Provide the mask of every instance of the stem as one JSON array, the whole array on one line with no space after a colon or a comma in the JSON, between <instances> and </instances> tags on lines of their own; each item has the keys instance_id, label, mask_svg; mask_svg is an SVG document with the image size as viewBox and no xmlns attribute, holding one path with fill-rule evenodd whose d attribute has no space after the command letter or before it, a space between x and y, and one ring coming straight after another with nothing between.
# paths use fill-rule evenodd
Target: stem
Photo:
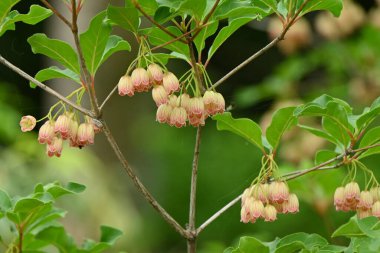
<instances>
[{"instance_id":1,"label":"stem","mask_svg":"<svg viewBox=\"0 0 380 253\"><path fill-rule=\"evenodd\" d=\"M160 29L164 32L170 36L174 38L177 38L177 36L175 35L166 28L159 23L157 22L144 11L139 4L137 0L132 0L132 1L134 5L149 21ZM183 43L187 43L187 42L181 39L178 41L181 41Z\"/></svg>"},{"instance_id":2,"label":"stem","mask_svg":"<svg viewBox=\"0 0 380 253\"><path fill-rule=\"evenodd\" d=\"M102 123L103 131L108 141L117 157L123 166L129 177L131 178L137 189L143 196L161 216L164 220L176 230L182 237L186 238L190 237L187 231L164 209L156 200L148 190L143 184L137 176L134 171L130 166L119 147L112 134L105 121L103 120L100 122Z\"/></svg>"},{"instance_id":3,"label":"stem","mask_svg":"<svg viewBox=\"0 0 380 253\"><path fill-rule=\"evenodd\" d=\"M22 253L23 251L23 238L24 240L23 227L21 226L17 226L19 234L19 240L17 248L18 248L18 253Z\"/></svg>"},{"instance_id":4,"label":"stem","mask_svg":"<svg viewBox=\"0 0 380 253\"><path fill-rule=\"evenodd\" d=\"M97 117L101 116L100 115L100 112L94 87L94 81L86 66L82 48L81 48L78 34L77 17L76 0L71 0L72 6L72 24L71 28L74 39L75 44L80 61L80 65L81 73L80 73L82 81L88 92L92 109Z\"/></svg>"},{"instance_id":5,"label":"stem","mask_svg":"<svg viewBox=\"0 0 380 253\"><path fill-rule=\"evenodd\" d=\"M99 110L102 111L105 105L116 91L118 89L118 85L117 84L107 96L101 105L100 104Z\"/></svg>"},{"instance_id":6,"label":"stem","mask_svg":"<svg viewBox=\"0 0 380 253\"><path fill-rule=\"evenodd\" d=\"M45 0L41 0L42 3L48 8L60 19L70 28L72 27L72 25L61 13L48 2Z\"/></svg>"},{"instance_id":7,"label":"stem","mask_svg":"<svg viewBox=\"0 0 380 253\"><path fill-rule=\"evenodd\" d=\"M285 35L291 26L294 24L303 8L309 1L310 0L306 0L300 7L296 14L293 17L293 18L288 21L284 27L283 30L280 35L273 40L263 48L255 53L240 64L233 69L214 84L209 90L214 89L224 82L233 75L241 69L260 56L274 46L280 41L283 40ZM205 62L205 67L209 64L210 58Z\"/></svg>"},{"instance_id":8,"label":"stem","mask_svg":"<svg viewBox=\"0 0 380 253\"><path fill-rule=\"evenodd\" d=\"M0 63L1 63L12 70L13 71L27 80L35 84L42 89L48 93L54 96L63 102L74 108L79 111L88 116L93 117L94 117L94 113L90 111L81 106L76 104L59 93L42 83L37 80L28 74L11 63L0 55Z\"/></svg>"},{"instance_id":9,"label":"stem","mask_svg":"<svg viewBox=\"0 0 380 253\"><path fill-rule=\"evenodd\" d=\"M188 253L192 253L196 252L196 240L197 234L195 229L196 213L196 198L197 182L197 178L199 159L201 135L201 127L200 125L197 129L195 146L194 150L194 154L192 168L191 186L190 197L189 221L189 224L188 229L189 233L193 235L193 238L189 238L188 241Z\"/></svg>"},{"instance_id":10,"label":"stem","mask_svg":"<svg viewBox=\"0 0 380 253\"><path fill-rule=\"evenodd\" d=\"M190 39L188 42L189 52L190 50L191 65L194 71L197 85L199 90L201 90L202 94L206 91L205 87L203 83L203 79L202 79L200 71L196 61L194 48L192 43Z\"/></svg>"}]
</instances>

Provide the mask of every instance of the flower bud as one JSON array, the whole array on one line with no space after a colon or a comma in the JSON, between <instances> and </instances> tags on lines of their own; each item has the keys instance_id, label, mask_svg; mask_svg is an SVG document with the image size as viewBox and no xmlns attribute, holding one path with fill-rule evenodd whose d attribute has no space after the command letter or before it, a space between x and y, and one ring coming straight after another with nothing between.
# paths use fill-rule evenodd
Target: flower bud
<instances>
[{"instance_id":1,"label":"flower bud","mask_svg":"<svg viewBox=\"0 0 380 253\"><path fill-rule=\"evenodd\" d=\"M276 208L272 205L269 204L265 206L264 213L264 217L265 221L267 221L271 222L276 220L277 218L277 212Z\"/></svg>"},{"instance_id":2,"label":"flower bud","mask_svg":"<svg viewBox=\"0 0 380 253\"><path fill-rule=\"evenodd\" d=\"M127 75L125 75L121 77L118 83L118 92L120 96L124 96L126 95L130 96L130 97L134 95L134 88L131 77Z\"/></svg>"},{"instance_id":3,"label":"flower bud","mask_svg":"<svg viewBox=\"0 0 380 253\"><path fill-rule=\"evenodd\" d=\"M163 73L161 67L158 65L153 63L148 66L147 71L151 81L151 83L156 84L161 84L163 79Z\"/></svg>"},{"instance_id":4,"label":"flower bud","mask_svg":"<svg viewBox=\"0 0 380 253\"><path fill-rule=\"evenodd\" d=\"M373 203L373 199L371 193L368 191L362 191L360 194L360 199L358 205L357 203L357 208L359 208L365 210L371 209Z\"/></svg>"},{"instance_id":5,"label":"flower bud","mask_svg":"<svg viewBox=\"0 0 380 253\"><path fill-rule=\"evenodd\" d=\"M350 203L356 203L359 201L360 197L360 190L359 185L355 182L354 181L349 183L345 186L344 194L346 202Z\"/></svg>"},{"instance_id":6,"label":"flower bud","mask_svg":"<svg viewBox=\"0 0 380 253\"><path fill-rule=\"evenodd\" d=\"M78 128L77 139L77 143L79 147L82 147L86 145L93 144L94 142L94 134L95 136L93 125L90 123L81 123Z\"/></svg>"},{"instance_id":7,"label":"flower bud","mask_svg":"<svg viewBox=\"0 0 380 253\"><path fill-rule=\"evenodd\" d=\"M168 102L168 94L164 87L161 85L155 85L152 90L152 95L153 99L155 102L157 106L159 106Z\"/></svg>"},{"instance_id":8,"label":"flower bud","mask_svg":"<svg viewBox=\"0 0 380 253\"><path fill-rule=\"evenodd\" d=\"M55 135L54 130L54 126L55 122L53 120L49 120L44 123L39 130L38 140L40 144L44 144L45 143L49 144L52 142Z\"/></svg>"},{"instance_id":9,"label":"flower bud","mask_svg":"<svg viewBox=\"0 0 380 253\"><path fill-rule=\"evenodd\" d=\"M55 133L60 133L62 139L65 140L69 138L70 136L70 127L71 119L66 113L61 115L60 115L55 123L54 128Z\"/></svg>"},{"instance_id":10,"label":"flower bud","mask_svg":"<svg viewBox=\"0 0 380 253\"><path fill-rule=\"evenodd\" d=\"M297 196L293 193L291 194L289 194L288 200L283 203L283 213L295 213L299 212L299 202Z\"/></svg>"},{"instance_id":11,"label":"flower bud","mask_svg":"<svg viewBox=\"0 0 380 253\"><path fill-rule=\"evenodd\" d=\"M175 75L173 73L169 72L163 76L163 86L164 86L166 91L170 94L175 91L179 90L179 81Z\"/></svg>"},{"instance_id":12,"label":"flower bud","mask_svg":"<svg viewBox=\"0 0 380 253\"><path fill-rule=\"evenodd\" d=\"M171 106L167 104L162 104L158 107L156 115L156 121L158 121L160 123L170 123L170 119L172 111L173 110Z\"/></svg>"},{"instance_id":13,"label":"flower bud","mask_svg":"<svg viewBox=\"0 0 380 253\"><path fill-rule=\"evenodd\" d=\"M372 215L378 218L380 218L380 201L377 201L373 204L372 209Z\"/></svg>"},{"instance_id":14,"label":"flower bud","mask_svg":"<svg viewBox=\"0 0 380 253\"><path fill-rule=\"evenodd\" d=\"M278 203L280 204L287 200L288 200L289 192L288 186L284 182L280 181L275 181L269 185L269 197L272 202Z\"/></svg>"},{"instance_id":15,"label":"flower bud","mask_svg":"<svg viewBox=\"0 0 380 253\"><path fill-rule=\"evenodd\" d=\"M143 68L137 68L133 70L131 76L132 83L134 87L135 91L140 92L144 91L148 91L150 87L150 79L147 71Z\"/></svg>"},{"instance_id":16,"label":"flower bud","mask_svg":"<svg viewBox=\"0 0 380 253\"><path fill-rule=\"evenodd\" d=\"M33 130L36 124L36 120L33 116L27 115L22 117L19 124L20 124L21 130L23 132L25 132Z\"/></svg>"},{"instance_id":17,"label":"flower bud","mask_svg":"<svg viewBox=\"0 0 380 253\"><path fill-rule=\"evenodd\" d=\"M170 116L170 120L169 124L178 128L185 126L186 126L186 122L187 116L186 110L182 107L174 107L172 111Z\"/></svg>"},{"instance_id":18,"label":"flower bud","mask_svg":"<svg viewBox=\"0 0 380 253\"><path fill-rule=\"evenodd\" d=\"M54 136L53 142L52 140L51 144L47 144L47 148L46 152L49 157L55 156L60 158L63 147L63 140L61 138L55 137Z\"/></svg>"}]
</instances>

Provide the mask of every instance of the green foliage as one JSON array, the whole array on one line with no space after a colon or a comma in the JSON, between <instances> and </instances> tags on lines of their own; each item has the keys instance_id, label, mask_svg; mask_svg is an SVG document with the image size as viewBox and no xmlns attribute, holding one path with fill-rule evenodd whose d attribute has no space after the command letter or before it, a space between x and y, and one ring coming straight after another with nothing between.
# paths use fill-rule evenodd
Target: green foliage
<instances>
[{"instance_id":1,"label":"green foliage","mask_svg":"<svg viewBox=\"0 0 380 253\"><path fill-rule=\"evenodd\" d=\"M18 0L5 0L0 2L0 37L8 30L15 30L15 22L22 22L27 24L34 25L44 20L52 15L52 11L48 9L42 7L38 5L31 5L29 12L26 14L21 14L16 10L10 11L13 5L20 1Z\"/></svg>"},{"instance_id":2,"label":"green foliage","mask_svg":"<svg viewBox=\"0 0 380 253\"><path fill-rule=\"evenodd\" d=\"M138 27L140 22L137 9L133 7L118 7L110 5L107 10L107 16L113 24L117 25L124 29L129 30L127 31L137 32Z\"/></svg>"},{"instance_id":3,"label":"green foliage","mask_svg":"<svg viewBox=\"0 0 380 253\"><path fill-rule=\"evenodd\" d=\"M71 236L65 230L59 220L65 216L66 212L54 206L55 201L65 195L70 195L80 193L85 190L85 186L77 183L70 183L65 186L63 186L58 183L51 183L46 185L38 184L35 187L33 193L25 197L16 197L12 198L4 191L0 190L0 218L4 224L9 227L13 238L8 244L4 242L10 251L15 250L21 250L24 252L43 252L47 246L52 245L61 253L89 253L102 252L110 248L121 235L121 231L107 226L101 226L101 232L100 241L86 240L82 246L77 246ZM22 244L22 250L18 247ZM22 243L19 243L21 239Z\"/></svg>"},{"instance_id":4,"label":"green foliage","mask_svg":"<svg viewBox=\"0 0 380 253\"><path fill-rule=\"evenodd\" d=\"M62 78L71 80L79 84L81 84L80 79L78 74L69 69L61 69L55 66L53 66L48 68L40 70L37 74L36 73L35 79L41 82L42 82L53 79ZM36 85L32 82L30 82L30 86L35 89Z\"/></svg>"}]
</instances>

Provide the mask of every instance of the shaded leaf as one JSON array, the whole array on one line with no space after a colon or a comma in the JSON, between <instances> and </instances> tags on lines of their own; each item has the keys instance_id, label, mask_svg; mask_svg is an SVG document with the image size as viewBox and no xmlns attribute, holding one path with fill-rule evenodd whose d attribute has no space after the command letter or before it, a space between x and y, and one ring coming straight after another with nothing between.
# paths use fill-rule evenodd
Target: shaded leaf
<instances>
[{"instance_id":1,"label":"shaded leaf","mask_svg":"<svg viewBox=\"0 0 380 253\"><path fill-rule=\"evenodd\" d=\"M99 64L100 65L106 61L110 56L117 52L124 51L130 51L131 49L131 47L129 43L121 38L121 37L115 35L111 35L109 38L102 56L101 60Z\"/></svg>"},{"instance_id":2,"label":"shaded leaf","mask_svg":"<svg viewBox=\"0 0 380 253\"><path fill-rule=\"evenodd\" d=\"M137 9L133 7L118 7L110 5L107 9L107 16L110 20L112 23L116 24L122 28L129 31L136 33L140 22Z\"/></svg>"},{"instance_id":3,"label":"shaded leaf","mask_svg":"<svg viewBox=\"0 0 380 253\"><path fill-rule=\"evenodd\" d=\"M360 142L359 148L361 148L372 145L380 141L380 125L369 130L363 136Z\"/></svg>"},{"instance_id":4,"label":"shaded leaf","mask_svg":"<svg viewBox=\"0 0 380 253\"><path fill-rule=\"evenodd\" d=\"M245 118L234 119L230 112L224 112L226 113L214 115L212 118L217 121L217 130L225 130L230 131L242 137L248 141L255 145L265 154L265 151L262 142L262 132L260 126L252 120Z\"/></svg>"},{"instance_id":5,"label":"shaded leaf","mask_svg":"<svg viewBox=\"0 0 380 253\"><path fill-rule=\"evenodd\" d=\"M218 26L218 22L216 21L211 22L209 26L204 27L194 40L194 43L197 49L198 53L202 52L205 46L205 42L207 38L213 35L217 30Z\"/></svg>"},{"instance_id":6,"label":"shaded leaf","mask_svg":"<svg viewBox=\"0 0 380 253\"><path fill-rule=\"evenodd\" d=\"M319 150L315 156L315 165L317 165L325 162L336 157L337 155L338 154L333 151L329 150Z\"/></svg>"},{"instance_id":7,"label":"shaded leaf","mask_svg":"<svg viewBox=\"0 0 380 253\"><path fill-rule=\"evenodd\" d=\"M304 125L297 125L301 128L317 136L327 140L328 141L334 144L338 145L339 143L340 142L328 133L322 130L312 127L311 127Z\"/></svg>"},{"instance_id":8,"label":"shaded leaf","mask_svg":"<svg viewBox=\"0 0 380 253\"><path fill-rule=\"evenodd\" d=\"M375 217L371 216L366 218L360 219L357 218L357 216L353 216L347 223L341 226L333 233L332 237L342 236L349 237L355 237L366 236L374 238L379 238L380 236L380 231L378 227L379 223L378 219Z\"/></svg>"},{"instance_id":9,"label":"shaded leaf","mask_svg":"<svg viewBox=\"0 0 380 253\"><path fill-rule=\"evenodd\" d=\"M343 1L341 0L312 0L307 3L303 9L300 14L303 15L310 12L320 10L325 10L331 12L334 16L338 17L340 14L343 7Z\"/></svg>"},{"instance_id":10,"label":"shaded leaf","mask_svg":"<svg viewBox=\"0 0 380 253\"><path fill-rule=\"evenodd\" d=\"M71 80L79 84L81 84L80 78L78 74L69 69L61 69L55 66L53 66L48 68L38 71L35 77L35 79L41 82L42 82L53 79L57 79L62 78ZM32 82L30 82L30 86L35 89L36 85Z\"/></svg>"},{"instance_id":11,"label":"shaded leaf","mask_svg":"<svg viewBox=\"0 0 380 253\"><path fill-rule=\"evenodd\" d=\"M75 72L75 73L79 73L79 65L77 55L76 53L70 45L63 41L49 38L44 34L38 33L28 38L28 43L31 45L33 53L37 54L38 53L43 54L57 61L69 69Z\"/></svg>"},{"instance_id":12,"label":"shaded leaf","mask_svg":"<svg viewBox=\"0 0 380 253\"><path fill-rule=\"evenodd\" d=\"M122 231L119 230L112 227L106 226L101 226L101 235L100 242L102 242L107 243L111 245L115 243L118 238L123 234Z\"/></svg>"},{"instance_id":13,"label":"shaded leaf","mask_svg":"<svg viewBox=\"0 0 380 253\"><path fill-rule=\"evenodd\" d=\"M88 30L80 35L80 43L83 53L84 58L88 69L91 74L94 75L101 63L104 53L106 46L108 42L111 31L111 27L109 23L105 22L106 12L102 11L93 18L90 23Z\"/></svg>"}]
</instances>

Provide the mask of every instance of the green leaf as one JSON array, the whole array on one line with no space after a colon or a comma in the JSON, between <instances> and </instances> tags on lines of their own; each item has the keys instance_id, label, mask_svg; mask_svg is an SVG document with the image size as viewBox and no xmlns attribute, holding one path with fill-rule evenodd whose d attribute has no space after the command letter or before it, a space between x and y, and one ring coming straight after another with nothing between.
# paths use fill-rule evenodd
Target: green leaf
<instances>
[{"instance_id":1,"label":"green leaf","mask_svg":"<svg viewBox=\"0 0 380 253\"><path fill-rule=\"evenodd\" d=\"M348 146L350 142L350 138L347 133L345 129L336 121L328 117L323 117L322 119L322 123L323 129L337 140L340 142L336 145L340 148L339 149L344 150Z\"/></svg>"},{"instance_id":2,"label":"green leaf","mask_svg":"<svg viewBox=\"0 0 380 253\"><path fill-rule=\"evenodd\" d=\"M79 193L83 191L85 188L85 186L78 184L74 183L70 183L67 187L65 187L55 184L49 184L44 187L45 191L51 194L54 199L56 199L64 195L71 194Z\"/></svg>"},{"instance_id":3,"label":"green leaf","mask_svg":"<svg viewBox=\"0 0 380 253\"><path fill-rule=\"evenodd\" d=\"M342 236L349 237L354 237L367 236L373 238L379 238L380 236L380 231L378 227L379 223L379 222L377 218L372 216L362 219L358 219L357 216L353 216L347 223L341 226L333 233L332 237Z\"/></svg>"},{"instance_id":4,"label":"green leaf","mask_svg":"<svg viewBox=\"0 0 380 253\"><path fill-rule=\"evenodd\" d=\"M179 11L178 12L182 14L187 14L191 16L194 16L196 20L200 20L204 15L207 4L207 0L157 0L159 6L164 6L168 7L174 11L175 12Z\"/></svg>"},{"instance_id":5,"label":"green leaf","mask_svg":"<svg viewBox=\"0 0 380 253\"><path fill-rule=\"evenodd\" d=\"M305 248L306 249L311 250L315 248L318 248L326 246L328 244L327 240L319 235L315 234L309 234L301 232L299 233L291 234L284 237L278 242L277 247L279 248L284 245L288 245L294 242L299 242L303 244ZM293 252L291 251L281 251L284 252Z\"/></svg>"},{"instance_id":6,"label":"green leaf","mask_svg":"<svg viewBox=\"0 0 380 253\"><path fill-rule=\"evenodd\" d=\"M169 21L175 17L179 14L176 12L172 12L170 8L165 6L161 6L163 7L159 7L154 14L154 20L160 23L165 23Z\"/></svg>"},{"instance_id":7,"label":"green leaf","mask_svg":"<svg viewBox=\"0 0 380 253\"><path fill-rule=\"evenodd\" d=\"M228 25L220 30L218 34L210 48L208 54L208 59L210 59L214 54L219 47L239 28L247 23L252 20L249 18L238 18L233 20L228 24Z\"/></svg>"},{"instance_id":8,"label":"green leaf","mask_svg":"<svg viewBox=\"0 0 380 253\"><path fill-rule=\"evenodd\" d=\"M138 0L139 5L142 7L142 8L148 15L153 16L155 13L158 7L156 0ZM131 0L125 0L125 7L130 8L135 8L134 5ZM142 15L141 13L140 15Z\"/></svg>"},{"instance_id":9,"label":"green leaf","mask_svg":"<svg viewBox=\"0 0 380 253\"><path fill-rule=\"evenodd\" d=\"M379 97L372 103L371 107L367 108L364 109L362 114L358 117L356 124L358 129L361 130L371 124L371 123L380 113L380 97Z\"/></svg>"},{"instance_id":10,"label":"green leaf","mask_svg":"<svg viewBox=\"0 0 380 253\"><path fill-rule=\"evenodd\" d=\"M72 192L75 193L79 193L83 192L86 188L86 186L85 185L73 182L69 182L66 187L66 189L67 189Z\"/></svg>"},{"instance_id":11,"label":"green leaf","mask_svg":"<svg viewBox=\"0 0 380 253\"><path fill-rule=\"evenodd\" d=\"M109 38L107 43L103 54L99 65L103 64L110 56L117 52L124 51L130 51L131 49L131 47L129 43L121 38L121 37L115 35L111 35Z\"/></svg>"},{"instance_id":12,"label":"green leaf","mask_svg":"<svg viewBox=\"0 0 380 253\"><path fill-rule=\"evenodd\" d=\"M212 19L219 20L228 18L230 20L238 18L245 17L253 19L257 19L259 20L266 16L270 14L270 9L266 8L262 8L262 6L257 5L257 1L237 0L225 0L220 3L216 9Z\"/></svg>"},{"instance_id":13,"label":"green leaf","mask_svg":"<svg viewBox=\"0 0 380 253\"><path fill-rule=\"evenodd\" d=\"M297 252L303 252L300 250L305 249L305 246L303 242L299 241L294 241L280 246L276 247L278 248L273 252L276 253L280 253Z\"/></svg>"},{"instance_id":14,"label":"green leaf","mask_svg":"<svg viewBox=\"0 0 380 253\"><path fill-rule=\"evenodd\" d=\"M100 242L109 243L107 244L113 245L119 237L123 234L122 231L119 230L108 226L101 226L101 235Z\"/></svg>"},{"instance_id":15,"label":"green leaf","mask_svg":"<svg viewBox=\"0 0 380 253\"><path fill-rule=\"evenodd\" d=\"M266 131L266 137L270 145L272 146L273 150L276 150L282 137L285 132L297 123L297 119L293 114L294 111L296 107L286 107L288 108L283 108L276 111L273 116L271 124L268 127Z\"/></svg>"},{"instance_id":16,"label":"green leaf","mask_svg":"<svg viewBox=\"0 0 380 253\"><path fill-rule=\"evenodd\" d=\"M242 137L248 141L255 145L264 153L265 152L262 141L262 132L260 126L252 120L245 118L234 119L230 112L224 112L226 113L214 115L212 118L217 121L217 130L225 130L230 131Z\"/></svg>"},{"instance_id":17,"label":"green leaf","mask_svg":"<svg viewBox=\"0 0 380 253\"><path fill-rule=\"evenodd\" d=\"M21 0L1 0L0 3L0 36L4 34L5 31L10 30L14 30L15 28L13 20L12 22L13 17L17 16L18 12L16 11L10 12L13 6L19 2Z\"/></svg>"},{"instance_id":18,"label":"green leaf","mask_svg":"<svg viewBox=\"0 0 380 253\"><path fill-rule=\"evenodd\" d=\"M90 73L94 76L101 63L104 52L108 42L112 27L106 21L105 23L106 12L102 11L93 18L90 23L88 30L80 35L80 44L82 49L86 64L88 68Z\"/></svg>"},{"instance_id":19,"label":"green leaf","mask_svg":"<svg viewBox=\"0 0 380 253\"><path fill-rule=\"evenodd\" d=\"M216 21L211 21L210 25L204 27L194 40L194 43L197 49L198 53L202 52L205 46L205 42L207 38L214 34L217 30L218 26L218 22Z\"/></svg>"},{"instance_id":20,"label":"green leaf","mask_svg":"<svg viewBox=\"0 0 380 253\"><path fill-rule=\"evenodd\" d=\"M164 32L160 29L156 27L152 27L147 29L141 30L142 33L148 36L150 43L156 46L159 45L163 44L173 39L172 37ZM176 41L164 47L178 53L183 55L189 60L190 58L189 53L189 49L186 44L184 44L178 41ZM171 26L166 28L172 33L177 36L181 36L183 34L182 33L177 27Z\"/></svg>"},{"instance_id":21,"label":"green leaf","mask_svg":"<svg viewBox=\"0 0 380 253\"><path fill-rule=\"evenodd\" d=\"M380 141L380 126L378 126L371 129L367 132L365 133L360 142L359 148L361 148L372 145Z\"/></svg>"},{"instance_id":22,"label":"green leaf","mask_svg":"<svg viewBox=\"0 0 380 253\"><path fill-rule=\"evenodd\" d=\"M337 155L338 154L333 151L329 150L319 150L316 155L315 158L315 165L317 165L325 162L336 157Z\"/></svg>"},{"instance_id":23,"label":"green leaf","mask_svg":"<svg viewBox=\"0 0 380 253\"><path fill-rule=\"evenodd\" d=\"M333 137L333 136L326 132L322 130L312 127L307 126L305 125L301 125L299 124L298 126L303 129L317 136L327 140L328 141L334 144L338 145L339 143L339 141Z\"/></svg>"},{"instance_id":24,"label":"green leaf","mask_svg":"<svg viewBox=\"0 0 380 253\"><path fill-rule=\"evenodd\" d=\"M76 246L75 246L73 238L69 235L66 232L63 227L59 226L52 226L46 228L38 233L36 236L37 239L51 243L53 245L62 252L76 252Z\"/></svg>"},{"instance_id":25,"label":"green leaf","mask_svg":"<svg viewBox=\"0 0 380 253\"><path fill-rule=\"evenodd\" d=\"M16 213L29 212L35 208L42 206L45 204L44 202L35 198L21 198L23 199L19 199L15 204L13 211L14 212Z\"/></svg>"},{"instance_id":26,"label":"green leaf","mask_svg":"<svg viewBox=\"0 0 380 253\"><path fill-rule=\"evenodd\" d=\"M76 52L73 49L70 45L63 41L49 38L44 34L39 33L32 36L28 38L28 43L31 45L33 53L37 54L38 53L43 54L59 62L64 66L76 73L80 72L79 64Z\"/></svg>"},{"instance_id":27,"label":"green leaf","mask_svg":"<svg viewBox=\"0 0 380 253\"><path fill-rule=\"evenodd\" d=\"M61 69L55 66L53 66L48 68L40 70L37 74L36 73L35 79L41 82L47 81L48 80L62 78L71 80L79 84L81 84L80 78L78 74L69 69ZM35 89L36 85L32 82L30 82L30 86Z\"/></svg>"},{"instance_id":28,"label":"green leaf","mask_svg":"<svg viewBox=\"0 0 380 253\"><path fill-rule=\"evenodd\" d=\"M245 236L246 237L241 237L239 243L239 248L240 252L244 253L247 252L252 252L269 253L269 248L260 241L257 239L253 237L249 237Z\"/></svg>"},{"instance_id":29,"label":"green leaf","mask_svg":"<svg viewBox=\"0 0 380 253\"><path fill-rule=\"evenodd\" d=\"M12 203L10 198L8 194L4 191L0 189L0 213L4 214L4 212L5 212L11 208L12 208Z\"/></svg>"},{"instance_id":30,"label":"green leaf","mask_svg":"<svg viewBox=\"0 0 380 253\"><path fill-rule=\"evenodd\" d=\"M307 3L303 9L300 14L303 15L310 12L319 10L323 10L330 11L334 16L338 17L340 14L343 7L343 1L341 0L312 0Z\"/></svg>"},{"instance_id":31,"label":"green leaf","mask_svg":"<svg viewBox=\"0 0 380 253\"><path fill-rule=\"evenodd\" d=\"M110 5L107 9L107 16L110 21L115 24L126 30L136 33L140 22L137 9L133 7L118 7Z\"/></svg>"}]
</instances>

